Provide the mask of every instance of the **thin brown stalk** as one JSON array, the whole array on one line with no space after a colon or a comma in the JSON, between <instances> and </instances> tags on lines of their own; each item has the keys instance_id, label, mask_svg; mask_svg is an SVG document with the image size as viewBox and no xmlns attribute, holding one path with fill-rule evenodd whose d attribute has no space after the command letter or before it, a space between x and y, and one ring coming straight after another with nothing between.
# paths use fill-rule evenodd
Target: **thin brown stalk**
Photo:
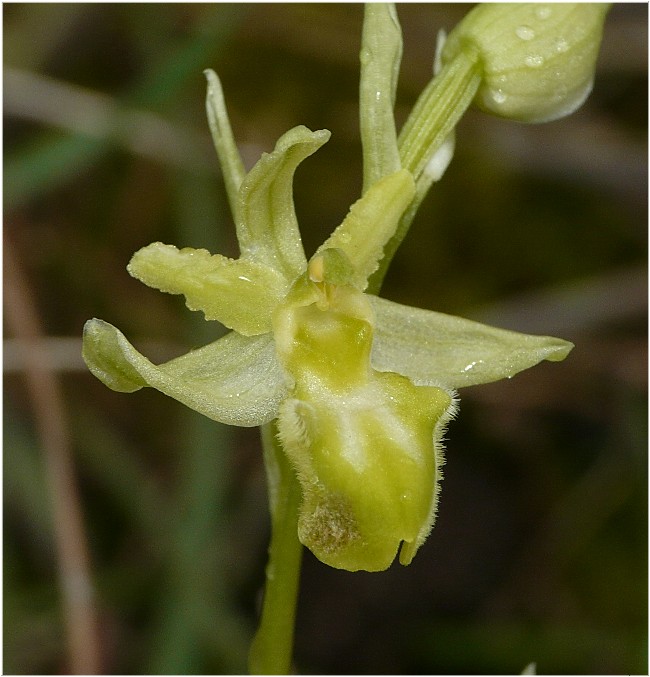
<instances>
[{"instance_id":1,"label":"thin brown stalk","mask_svg":"<svg viewBox=\"0 0 650 677\"><path fill-rule=\"evenodd\" d=\"M34 299L26 276L20 264L15 247L4 229L4 301L6 326L27 348L24 366L25 375L43 455L52 502L55 542L68 645L68 668L72 674L100 674L100 653L90 570L90 562L66 421L65 410L60 384L42 348L43 335Z\"/></svg>"}]
</instances>

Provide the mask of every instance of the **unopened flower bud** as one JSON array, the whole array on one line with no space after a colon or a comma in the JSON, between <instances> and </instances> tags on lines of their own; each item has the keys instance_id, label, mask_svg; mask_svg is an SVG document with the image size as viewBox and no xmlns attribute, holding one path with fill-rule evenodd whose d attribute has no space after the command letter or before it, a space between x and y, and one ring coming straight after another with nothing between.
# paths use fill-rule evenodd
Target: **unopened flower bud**
<instances>
[{"instance_id":1,"label":"unopened flower bud","mask_svg":"<svg viewBox=\"0 0 650 677\"><path fill-rule=\"evenodd\" d=\"M582 105L592 89L596 63L604 21L609 5L604 3L547 4L539 3L486 4L475 7L448 36L442 55L442 63L449 63L460 53L475 54L482 68L482 81L474 101L483 109L500 116L525 122L545 122L569 115Z\"/></svg>"}]
</instances>

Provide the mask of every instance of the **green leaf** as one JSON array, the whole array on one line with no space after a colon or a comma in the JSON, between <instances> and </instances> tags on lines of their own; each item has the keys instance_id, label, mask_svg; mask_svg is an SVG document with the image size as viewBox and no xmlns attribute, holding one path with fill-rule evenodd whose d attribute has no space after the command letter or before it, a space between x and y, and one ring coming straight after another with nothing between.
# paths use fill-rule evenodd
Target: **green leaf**
<instances>
[{"instance_id":1,"label":"green leaf","mask_svg":"<svg viewBox=\"0 0 650 677\"><path fill-rule=\"evenodd\" d=\"M241 185L237 231L242 257L250 257L275 269L284 275L291 282L305 270L307 264L300 235L293 202L293 176L299 164L324 144L330 138L330 131L324 130L313 132L301 125L290 130L279 139L273 152L263 155L246 177Z\"/></svg>"},{"instance_id":2,"label":"green leaf","mask_svg":"<svg viewBox=\"0 0 650 677\"><path fill-rule=\"evenodd\" d=\"M209 418L226 424L242 426L257 426L276 418L280 402L286 397L287 388L282 369L276 358L273 339L270 334L254 337L245 337L233 332L212 343L158 366L153 364L136 350L118 329L98 318L85 323L83 340L83 357L91 372L108 387L119 392L133 392L145 386L153 387Z\"/></svg>"},{"instance_id":3,"label":"green leaf","mask_svg":"<svg viewBox=\"0 0 650 677\"><path fill-rule=\"evenodd\" d=\"M454 389L508 378L544 360L562 361L573 348L573 343L553 337L529 335L493 327L458 317L398 304L373 296L368 296L377 318L371 361L374 368L383 371L393 371L409 377L415 384L438 385Z\"/></svg>"},{"instance_id":4,"label":"green leaf","mask_svg":"<svg viewBox=\"0 0 650 677\"><path fill-rule=\"evenodd\" d=\"M206 320L218 320L226 326L246 336L258 335L270 331L272 311L285 295L289 287L282 275L272 268L249 259L233 260L220 255L212 255L207 250L187 248L179 250L173 246L157 242L144 247L134 254L127 268L130 274L149 286L170 294L185 294L189 309L204 311Z\"/></svg>"}]
</instances>

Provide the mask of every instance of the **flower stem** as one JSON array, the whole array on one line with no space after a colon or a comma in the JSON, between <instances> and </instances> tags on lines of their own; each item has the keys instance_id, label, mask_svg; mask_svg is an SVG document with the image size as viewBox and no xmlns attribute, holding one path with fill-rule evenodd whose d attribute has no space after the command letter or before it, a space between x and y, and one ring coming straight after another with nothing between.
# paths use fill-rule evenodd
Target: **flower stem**
<instances>
[{"instance_id":1,"label":"flower stem","mask_svg":"<svg viewBox=\"0 0 650 677\"><path fill-rule=\"evenodd\" d=\"M472 52L466 54L461 52L452 62L443 67L422 92L398 137L398 147L402 167L411 171L416 182L416 196L402 218L396 232L384 249L384 256L375 272L369 280L368 293L377 294L395 253L407 233L416 212L434 180L432 163L441 148L472 101L481 82L481 66L476 55Z\"/></svg>"},{"instance_id":2,"label":"flower stem","mask_svg":"<svg viewBox=\"0 0 650 677\"><path fill-rule=\"evenodd\" d=\"M301 495L299 482L277 439L275 425L271 423L262 427L262 441L267 474L271 512L271 541L269 549L269 559L266 570L266 586L260 624L249 653L249 669L251 674L288 674L291 668L295 617L302 553L302 547L297 534L298 511Z\"/></svg>"},{"instance_id":3,"label":"flower stem","mask_svg":"<svg viewBox=\"0 0 650 677\"><path fill-rule=\"evenodd\" d=\"M442 68L439 74L431 80L419 97L412 111L399 134L398 143L402 166L410 171L417 181L425 170L429 161L465 112L475 95L481 80L481 67L476 54L461 52L454 60Z\"/></svg>"}]
</instances>

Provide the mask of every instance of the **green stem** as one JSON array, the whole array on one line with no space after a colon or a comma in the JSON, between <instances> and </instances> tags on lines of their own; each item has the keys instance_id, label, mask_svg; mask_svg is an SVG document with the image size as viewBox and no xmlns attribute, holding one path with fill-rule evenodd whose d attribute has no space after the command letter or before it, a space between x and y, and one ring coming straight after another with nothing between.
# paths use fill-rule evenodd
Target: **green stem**
<instances>
[{"instance_id":1,"label":"green stem","mask_svg":"<svg viewBox=\"0 0 650 677\"><path fill-rule=\"evenodd\" d=\"M384 248L384 256L375 272L369 280L368 293L377 294L394 255L409 229L416 212L434 180L431 170L432 161L473 100L481 80L481 68L477 55L461 53L452 61L443 67L422 92L398 137L398 143L401 165L412 173L416 182L416 197L404 214L394 235Z\"/></svg>"},{"instance_id":2,"label":"green stem","mask_svg":"<svg viewBox=\"0 0 650 677\"><path fill-rule=\"evenodd\" d=\"M475 95L481 80L481 69L477 55L462 52L452 61L444 66L437 76L433 78L422 92L402 129L398 138L398 143L402 167L408 169L417 181L426 170L426 166L465 112Z\"/></svg>"},{"instance_id":3,"label":"green stem","mask_svg":"<svg viewBox=\"0 0 650 677\"><path fill-rule=\"evenodd\" d=\"M269 491L269 500L271 508L271 541L269 549L269 559L266 570L266 586L260 624L249 654L249 669L251 674L289 674L291 668L295 617L302 553L302 546L297 536L298 510L301 498L301 489L295 473L277 440L275 425L271 423L262 427L262 439Z\"/></svg>"}]
</instances>

